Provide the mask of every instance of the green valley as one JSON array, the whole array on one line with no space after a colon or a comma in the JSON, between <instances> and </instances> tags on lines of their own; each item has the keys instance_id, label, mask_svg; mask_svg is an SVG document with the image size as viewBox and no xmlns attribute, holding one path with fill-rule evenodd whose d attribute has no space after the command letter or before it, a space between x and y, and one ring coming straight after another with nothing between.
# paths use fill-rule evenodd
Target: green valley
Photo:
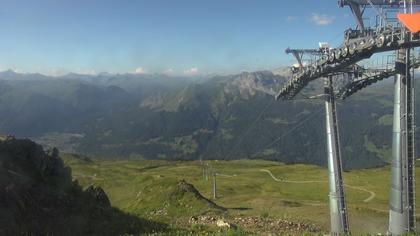
<instances>
[{"instance_id":1,"label":"green valley","mask_svg":"<svg viewBox=\"0 0 420 236\"><path fill-rule=\"evenodd\" d=\"M288 165L276 162L257 160L205 161L217 175L217 199L213 199L212 180L210 175L207 180L203 175L203 163L196 161L153 161L149 160L137 161L92 159L76 155L64 155L65 163L72 168L73 178L77 179L82 186L96 185L102 187L107 193L113 206L127 212L189 231L201 229L215 233L220 230L216 225L216 219L222 219L235 225L248 234L264 235L283 234L300 235L304 233L313 234L327 233L329 228L327 169L315 166L299 164ZM389 166L378 168L364 169L345 172L344 177L346 194L349 210L350 225L354 235L365 233L373 234L386 232L388 216ZM192 195L179 194L175 189L184 181L194 186L204 198L214 201L214 205ZM290 222L290 226L277 228L282 220ZM247 221L258 222L247 225ZM420 183L416 181L418 188Z\"/></svg>"}]
</instances>

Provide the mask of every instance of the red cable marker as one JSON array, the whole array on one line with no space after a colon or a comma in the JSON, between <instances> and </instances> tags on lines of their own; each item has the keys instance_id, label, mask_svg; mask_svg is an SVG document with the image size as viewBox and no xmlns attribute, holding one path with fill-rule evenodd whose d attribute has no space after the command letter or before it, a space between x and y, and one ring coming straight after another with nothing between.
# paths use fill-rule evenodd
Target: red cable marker
<instances>
[{"instance_id":1,"label":"red cable marker","mask_svg":"<svg viewBox=\"0 0 420 236\"><path fill-rule=\"evenodd\" d=\"M420 12L416 12L418 13L408 14L397 14L397 16L400 22L413 33L415 33L420 32Z\"/></svg>"}]
</instances>

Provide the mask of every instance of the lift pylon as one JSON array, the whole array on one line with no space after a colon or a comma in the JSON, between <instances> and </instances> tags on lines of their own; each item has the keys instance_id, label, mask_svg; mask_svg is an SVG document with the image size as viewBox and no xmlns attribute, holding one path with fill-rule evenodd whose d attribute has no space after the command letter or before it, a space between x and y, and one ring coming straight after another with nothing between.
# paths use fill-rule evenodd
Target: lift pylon
<instances>
[{"instance_id":1,"label":"lift pylon","mask_svg":"<svg viewBox=\"0 0 420 236\"><path fill-rule=\"evenodd\" d=\"M343 185L341 155L340 151L338 127L336 108L335 96L332 83L332 76L325 78L324 88L325 94L325 103L326 125L327 147L328 157L329 191L331 230L331 235L340 235L349 233L348 218Z\"/></svg>"},{"instance_id":2,"label":"lift pylon","mask_svg":"<svg viewBox=\"0 0 420 236\"><path fill-rule=\"evenodd\" d=\"M416 47L420 47L420 26L418 22L419 16L412 10L420 6L420 0L339 0L339 6L349 6L355 18L359 28L346 30L343 43L335 48L327 47L308 64L301 63L303 54L312 52L305 50L288 50L298 59L299 67L292 67L292 76L283 86L275 99L291 100L303 90L310 82L320 78L328 78L325 89L326 105L326 123L330 189L331 235L344 234L349 233L346 207L341 172L341 161L335 101L336 97L345 98L366 87L371 84L395 74L395 95L392 157L390 203L389 233L393 235L401 235L415 230L414 155L414 91L413 80L410 76L410 69L418 67L419 59L411 59L409 51ZM377 53L397 51L395 68L391 69L387 67L377 71L373 70L368 71L356 64ZM333 90L332 80L338 80L338 76L346 74L350 77L350 82L343 86L336 94ZM370 8L374 12L376 26L371 27L364 24L365 10ZM412 12L407 15L408 6ZM400 13L404 9L404 16ZM412 61L418 63L415 66ZM407 29L411 31L410 35Z\"/></svg>"},{"instance_id":3,"label":"lift pylon","mask_svg":"<svg viewBox=\"0 0 420 236\"><path fill-rule=\"evenodd\" d=\"M414 171L414 117L413 82L410 74L410 50L406 49L402 49L397 51L396 65L395 66L397 73L395 77L395 84L393 126L392 159L391 172L391 178L389 222L389 233L392 235L401 235L406 233L415 231L415 226Z\"/></svg>"}]
</instances>

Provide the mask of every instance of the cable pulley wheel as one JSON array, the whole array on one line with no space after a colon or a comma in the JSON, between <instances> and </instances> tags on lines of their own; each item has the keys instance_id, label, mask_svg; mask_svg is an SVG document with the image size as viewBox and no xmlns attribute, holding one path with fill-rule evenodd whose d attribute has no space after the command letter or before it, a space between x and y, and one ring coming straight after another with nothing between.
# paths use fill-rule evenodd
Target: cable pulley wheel
<instances>
[{"instance_id":1,"label":"cable pulley wheel","mask_svg":"<svg viewBox=\"0 0 420 236\"><path fill-rule=\"evenodd\" d=\"M382 35L380 35L380 36L376 38L376 46L379 48L383 46L384 46L385 42L385 37Z\"/></svg>"},{"instance_id":2,"label":"cable pulley wheel","mask_svg":"<svg viewBox=\"0 0 420 236\"><path fill-rule=\"evenodd\" d=\"M351 45L350 43L349 50L350 55L352 55L356 52L357 44L356 43L352 43Z\"/></svg>"}]
</instances>

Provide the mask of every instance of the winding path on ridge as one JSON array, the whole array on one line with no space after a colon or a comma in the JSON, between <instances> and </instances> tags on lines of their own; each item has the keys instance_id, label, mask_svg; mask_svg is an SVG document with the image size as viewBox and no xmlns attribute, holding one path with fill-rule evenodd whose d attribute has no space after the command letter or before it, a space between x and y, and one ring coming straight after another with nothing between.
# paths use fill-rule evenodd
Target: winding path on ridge
<instances>
[{"instance_id":1,"label":"winding path on ridge","mask_svg":"<svg viewBox=\"0 0 420 236\"><path fill-rule=\"evenodd\" d=\"M260 171L268 173L273 180L278 182L289 183L301 184L312 183L327 183L327 181L313 180L306 180L302 181L292 180L285 180L279 179L274 176L270 170L266 169L260 169ZM369 197L363 200L363 202L367 203L374 199L376 195L375 192L371 191L361 187L353 186L344 184L344 186L350 188L368 193L369 193Z\"/></svg>"}]
</instances>

